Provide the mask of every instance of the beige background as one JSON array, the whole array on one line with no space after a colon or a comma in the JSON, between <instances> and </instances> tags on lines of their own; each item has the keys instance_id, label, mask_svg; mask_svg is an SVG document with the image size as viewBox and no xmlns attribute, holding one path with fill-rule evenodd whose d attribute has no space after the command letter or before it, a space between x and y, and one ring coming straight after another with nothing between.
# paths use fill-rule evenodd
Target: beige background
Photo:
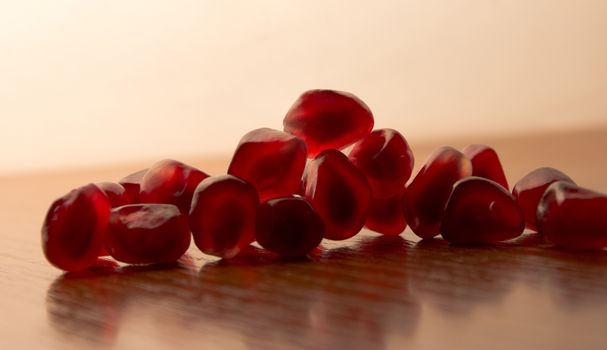
<instances>
[{"instance_id":1,"label":"beige background","mask_svg":"<svg viewBox=\"0 0 607 350\"><path fill-rule=\"evenodd\" d=\"M207 154L229 154L245 131L262 126L280 128L283 114L302 90L319 87L352 91L368 103L376 115L376 126L398 128L412 141L456 135L492 134L529 132L607 124L607 1L537 0L524 1L484 0L382 1L66 1L0 1L0 174L42 169Z\"/></svg>"}]
</instances>

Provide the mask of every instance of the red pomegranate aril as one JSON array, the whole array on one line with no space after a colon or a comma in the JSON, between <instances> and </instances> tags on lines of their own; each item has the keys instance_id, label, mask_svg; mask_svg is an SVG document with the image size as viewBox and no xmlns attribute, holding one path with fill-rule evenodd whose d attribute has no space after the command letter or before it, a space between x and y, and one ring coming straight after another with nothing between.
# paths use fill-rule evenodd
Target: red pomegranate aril
<instances>
[{"instance_id":1,"label":"red pomegranate aril","mask_svg":"<svg viewBox=\"0 0 607 350\"><path fill-rule=\"evenodd\" d=\"M309 201L322 218L325 225L325 238L333 240L344 240L357 234L364 225L371 201L371 190L363 173L355 167L343 153L331 149L324 151L308 163L304 175L305 198Z\"/></svg>"},{"instance_id":2,"label":"red pomegranate aril","mask_svg":"<svg viewBox=\"0 0 607 350\"><path fill-rule=\"evenodd\" d=\"M268 128L260 128L252 131L243 136L239 143L229 166L228 173L244 179L256 188L262 201L272 198L289 196L297 191L307 158L307 148L305 142L301 139L288 133Z\"/></svg>"},{"instance_id":3,"label":"red pomegranate aril","mask_svg":"<svg viewBox=\"0 0 607 350\"><path fill-rule=\"evenodd\" d=\"M310 204L304 199L300 197L288 197L286 198L278 198L267 201L261 205L257 222L256 231L256 239L259 244L266 249L283 256L290 257L299 257L304 256L310 252L319 245L322 240L324 232L324 225L322 220L318 214Z\"/></svg>"},{"instance_id":4,"label":"red pomegranate aril","mask_svg":"<svg viewBox=\"0 0 607 350\"><path fill-rule=\"evenodd\" d=\"M373 127L374 121L373 115L367 105L357 97L349 93L331 90L311 90L302 94L287 113L283 121L284 130L301 138L306 142L308 149L308 156L313 157L326 149L340 149L357 141L369 134Z\"/></svg>"},{"instance_id":5,"label":"red pomegranate aril","mask_svg":"<svg viewBox=\"0 0 607 350\"><path fill-rule=\"evenodd\" d=\"M537 232L537 224L536 215L539 202L542 196L549 185L557 181L565 181L575 185L574 181L564 173L556 169L549 167L542 167L532 171L519 180L515 185L512 192L519 205L522 209L525 216L526 227Z\"/></svg>"},{"instance_id":6,"label":"red pomegranate aril","mask_svg":"<svg viewBox=\"0 0 607 350\"><path fill-rule=\"evenodd\" d=\"M123 186L127 194L127 197L131 199L129 204L138 204L140 201L139 197L140 195L140 186L144 176L150 168L146 168L133 173L128 175L121 179L118 183Z\"/></svg>"},{"instance_id":7,"label":"red pomegranate aril","mask_svg":"<svg viewBox=\"0 0 607 350\"><path fill-rule=\"evenodd\" d=\"M459 151L449 146L445 146L434 151L406 189L405 214L406 221L416 235L425 239L432 238L440 233L440 224L445 207L454 183L461 179L472 175L472 165L470 160Z\"/></svg>"},{"instance_id":8,"label":"red pomegranate aril","mask_svg":"<svg viewBox=\"0 0 607 350\"><path fill-rule=\"evenodd\" d=\"M463 149L463 154L471 160L472 164L472 175L489 179L496 182L508 190L509 187L502 165L496 151L492 148L483 144L472 144Z\"/></svg>"},{"instance_id":9,"label":"red pomegranate aril","mask_svg":"<svg viewBox=\"0 0 607 350\"><path fill-rule=\"evenodd\" d=\"M597 192L577 186L572 181L558 181L549 185L542 197L537 208L537 217L538 231L543 234L548 241L562 248L574 250L599 250L607 247L607 194Z\"/></svg>"},{"instance_id":10,"label":"red pomegranate aril","mask_svg":"<svg viewBox=\"0 0 607 350\"><path fill-rule=\"evenodd\" d=\"M379 129L372 132L364 138L355 144L349 154L350 159L366 176L375 198L384 198L391 197L400 192L411 175L414 163L414 158L413 153L406 140L398 131L391 129Z\"/></svg>"},{"instance_id":11,"label":"red pomegranate aril","mask_svg":"<svg viewBox=\"0 0 607 350\"><path fill-rule=\"evenodd\" d=\"M174 160L167 159L156 163L147 171L143 178L141 183L140 198L141 203L147 203L170 204L176 205L183 213L187 214L190 208L192 196L198 184L204 179L208 177L207 174L193 167Z\"/></svg>"},{"instance_id":12,"label":"red pomegranate aril","mask_svg":"<svg viewBox=\"0 0 607 350\"><path fill-rule=\"evenodd\" d=\"M491 244L515 238L521 235L526 225L522 211L509 191L495 181L480 177L472 176L460 180L454 184L452 193L447 203L441 224L441 233L444 239L453 244Z\"/></svg>"},{"instance_id":13,"label":"red pomegranate aril","mask_svg":"<svg viewBox=\"0 0 607 350\"><path fill-rule=\"evenodd\" d=\"M110 203L106 195L96 185L90 184L73 190L53 203L49 209L42 227L42 245L45 256L50 263L63 270L70 271L76 271L84 269L95 264L103 245L105 238L105 233L110 213Z\"/></svg>"},{"instance_id":14,"label":"red pomegranate aril","mask_svg":"<svg viewBox=\"0 0 607 350\"><path fill-rule=\"evenodd\" d=\"M119 184L111 182L101 182L95 184L98 188L102 190L108 198L110 202L112 208L113 208L129 204L133 204L128 194L123 186Z\"/></svg>"},{"instance_id":15,"label":"red pomegranate aril","mask_svg":"<svg viewBox=\"0 0 607 350\"><path fill-rule=\"evenodd\" d=\"M111 211L106 240L106 249L113 258L119 261L132 264L147 264L175 262L186 252L190 244L191 236L186 218L176 206L168 204L135 204L116 208Z\"/></svg>"},{"instance_id":16,"label":"red pomegranate aril","mask_svg":"<svg viewBox=\"0 0 607 350\"><path fill-rule=\"evenodd\" d=\"M193 234L195 244L202 252L224 258L232 258L254 241L256 219L259 203L257 192L252 185L237 177L230 175L211 176L201 182L194 193L191 209L189 215L189 224Z\"/></svg>"},{"instance_id":17,"label":"red pomegranate aril","mask_svg":"<svg viewBox=\"0 0 607 350\"><path fill-rule=\"evenodd\" d=\"M402 188L399 194L391 197L383 198L373 198L370 207L365 223L365 227L375 232L387 235L398 235L404 231L407 225L404 215L404 188Z\"/></svg>"}]
</instances>

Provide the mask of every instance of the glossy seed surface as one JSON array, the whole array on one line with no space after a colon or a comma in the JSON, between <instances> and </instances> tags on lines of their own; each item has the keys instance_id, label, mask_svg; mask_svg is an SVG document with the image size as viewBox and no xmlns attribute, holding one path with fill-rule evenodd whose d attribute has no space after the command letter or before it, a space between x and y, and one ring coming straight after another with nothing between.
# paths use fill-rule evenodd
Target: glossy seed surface
<instances>
[{"instance_id":1,"label":"glossy seed surface","mask_svg":"<svg viewBox=\"0 0 607 350\"><path fill-rule=\"evenodd\" d=\"M368 106L356 96L346 92L331 90L311 90L302 94L295 102L287 113L283 121L284 130L303 139L308 147L308 156L313 157L326 149L341 149L361 139L372 131L374 123L374 118Z\"/></svg>"},{"instance_id":2,"label":"glossy seed surface","mask_svg":"<svg viewBox=\"0 0 607 350\"><path fill-rule=\"evenodd\" d=\"M384 198L391 197L400 192L411 175L414 164L414 155L409 145L403 136L397 131L393 129L379 129L372 132L364 138L355 144L349 154L350 159L366 176L375 198Z\"/></svg>"},{"instance_id":3,"label":"glossy seed surface","mask_svg":"<svg viewBox=\"0 0 607 350\"><path fill-rule=\"evenodd\" d=\"M422 238L432 238L440 233L440 224L445 207L454 183L461 179L472 175L472 165L470 160L460 152L452 147L447 146L438 149L433 152L407 188L405 206L405 217L407 223L415 234Z\"/></svg>"},{"instance_id":4,"label":"glossy seed surface","mask_svg":"<svg viewBox=\"0 0 607 350\"><path fill-rule=\"evenodd\" d=\"M190 245L191 236L186 218L176 206L168 204L134 204L113 209L110 216L105 246L108 253L115 259L122 262L133 264L146 264L174 262L184 254Z\"/></svg>"},{"instance_id":5,"label":"glossy seed surface","mask_svg":"<svg viewBox=\"0 0 607 350\"><path fill-rule=\"evenodd\" d=\"M259 202L257 192L252 185L237 177L230 175L208 177L199 184L194 194L189 215L189 223L195 243L202 252L224 258L232 258L254 241L255 227Z\"/></svg>"},{"instance_id":6,"label":"glossy seed surface","mask_svg":"<svg viewBox=\"0 0 607 350\"><path fill-rule=\"evenodd\" d=\"M70 271L78 271L93 265L100 254L105 240L105 236L110 210L110 203L106 195L96 185L90 184L71 191L51 204L42 227L42 246L45 256L50 263L63 270Z\"/></svg>"},{"instance_id":7,"label":"glossy seed surface","mask_svg":"<svg viewBox=\"0 0 607 350\"><path fill-rule=\"evenodd\" d=\"M515 238L521 235L524 229L525 223L522 211L509 191L496 182L485 178L473 176L462 179L455 183L450 197L447 203L441 224L441 233L444 239L453 244L490 244Z\"/></svg>"},{"instance_id":8,"label":"glossy seed surface","mask_svg":"<svg viewBox=\"0 0 607 350\"><path fill-rule=\"evenodd\" d=\"M539 203L537 213L539 232L543 234L548 241L564 249L577 250L599 250L607 247L607 194L601 193L577 186L569 181L559 181L553 183L547 188Z\"/></svg>"},{"instance_id":9,"label":"glossy seed surface","mask_svg":"<svg viewBox=\"0 0 607 350\"><path fill-rule=\"evenodd\" d=\"M290 196L299 189L301 177L306 163L307 149L305 142L301 139L288 133L267 128L262 128L251 131L242 137L233 156L228 169L228 174L238 176L253 185L257 190L262 201L272 198Z\"/></svg>"},{"instance_id":10,"label":"glossy seed surface","mask_svg":"<svg viewBox=\"0 0 607 350\"><path fill-rule=\"evenodd\" d=\"M565 181L575 185L575 183L571 178L559 170L549 167L541 167L530 172L518 181L515 185L512 192L523 212L525 216L526 223L526 227L537 232L537 222L536 215L539 202L545 191L549 185L557 181Z\"/></svg>"}]
</instances>

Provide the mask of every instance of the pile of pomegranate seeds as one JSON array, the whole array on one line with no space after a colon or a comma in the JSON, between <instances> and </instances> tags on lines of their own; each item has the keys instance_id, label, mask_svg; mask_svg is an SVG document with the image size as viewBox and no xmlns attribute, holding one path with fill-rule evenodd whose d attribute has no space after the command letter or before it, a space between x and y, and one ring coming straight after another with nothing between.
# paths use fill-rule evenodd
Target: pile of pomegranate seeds
<instances>
[{"instance_id":1,"label":"pile of pomegranate seeds","mask_svg":"<svg viewBox=\"0 0 607 350\"><path fill-rule=\"evenodd\" d=\"M95 264L99 256L109 255L119 262L131 264L151 264L175 262L186 252L193 238L195 245L204 253L228 259L237 255L255 241L265 249L283 257L302 257L314 250L323 239L342 240L355 236L363 227L387 235L400 235L408 225L423 240L440 235L453 245L489 245L519 237L525 228L535 231L555 246L572 250L594 250L607 248L607 196L579 186L565 174L553 168L537 168L516 183L511 194L497 151L486 145L473 144L460 151L447 146L435 150L410 182L415 157L404 136L394 129L373 129L374 119L368 106L353 94L329 90L312 90L300 95L283 120L284 131L267 128L256 129L242 136L225 175L210 176L201 170L174 160L164 160L127 176L117 182L102 182L77 188L51 204L42 228L42 247L48 262L65 271L80 271ZM352 144L348 155L341 151Z\"/></svg>"}]
</instances>

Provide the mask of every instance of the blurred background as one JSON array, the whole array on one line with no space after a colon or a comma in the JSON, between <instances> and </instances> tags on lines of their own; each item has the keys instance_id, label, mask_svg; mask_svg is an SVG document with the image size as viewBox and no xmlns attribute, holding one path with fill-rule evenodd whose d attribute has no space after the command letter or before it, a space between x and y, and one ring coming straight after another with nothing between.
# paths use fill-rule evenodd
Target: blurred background
<instances>
[{"instance_id":1,"label":"blurred background","mask_svg":"<svg viewBox=\"0 0 607 350\"><path fill-rule=\"evenodd\" d=\"M165 157L230 155L242 134L259 126L281 128L283 115L301 92L313 88L329 88L353 92L366 102L374 112L377 127L392 127L401 131L411 142L478 135L505 135L607 126L607 0L530 0L322 1L66 1L0 1L0 174L160 159Z\"/></svg>"}]
</instances>

